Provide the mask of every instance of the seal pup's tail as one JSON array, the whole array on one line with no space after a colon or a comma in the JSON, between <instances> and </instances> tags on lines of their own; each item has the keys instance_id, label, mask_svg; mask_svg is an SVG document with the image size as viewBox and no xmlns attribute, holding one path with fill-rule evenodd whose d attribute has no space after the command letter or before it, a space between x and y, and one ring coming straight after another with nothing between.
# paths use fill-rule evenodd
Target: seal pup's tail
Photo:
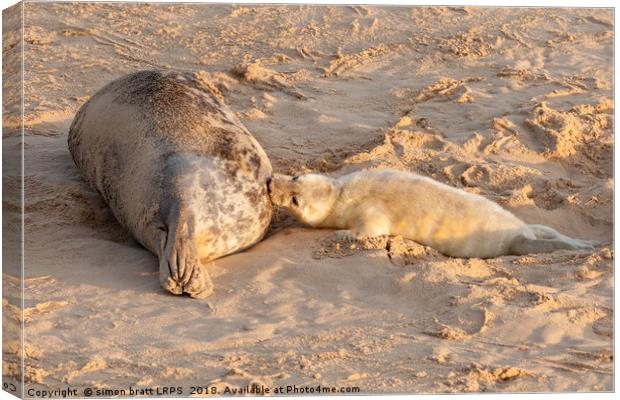
<instances>
[{"instance_id":1,"label":"seal pup's tail","mask_svg":"<svg viewBox=\"0 0 620 400\"><path fill-rule=\"evenodd\" d=\"M525 226L527 232L515 238L511 245L511 254L521 255L539 253L546 253L558 250L593 250L596 242L571 238L558 232L554 229L544 225L533 224Z\"/></svg>"}]
</instances>

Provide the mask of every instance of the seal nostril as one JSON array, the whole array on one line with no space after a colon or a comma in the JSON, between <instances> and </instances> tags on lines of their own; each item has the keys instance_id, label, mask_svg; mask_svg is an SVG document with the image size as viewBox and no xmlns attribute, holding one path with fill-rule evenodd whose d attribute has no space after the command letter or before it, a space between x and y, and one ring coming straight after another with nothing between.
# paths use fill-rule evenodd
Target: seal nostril
<instances>
[{"instance_id":1,"label":"seal nostril","mask_svg":"<svg viewBox=\"0 0 620 400\"><path fill-rule=\"evenodd\" d=\"M271 187L272 177L268 177L266 181L268 193L271 194Z\"/></svg>"}]
</instances>

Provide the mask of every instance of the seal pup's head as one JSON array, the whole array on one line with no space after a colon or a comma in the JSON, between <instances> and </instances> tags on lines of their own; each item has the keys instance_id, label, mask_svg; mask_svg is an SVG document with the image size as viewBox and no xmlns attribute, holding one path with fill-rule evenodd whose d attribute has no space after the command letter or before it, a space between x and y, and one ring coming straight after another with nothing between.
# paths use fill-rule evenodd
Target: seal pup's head
<instances>
[{"instance_id":1,"label":"seal pup's head","mask_svg":"<svg viewBox=\"0 0 620 400\"><path fill-rule=\"evenodd\" d=\"M290 176L278 174L274 174L268 182L268 187L271 200L275 205L283 207L301 221L311 226L317 226L328 217L339 194L338 187L335 180L326 176L317 174L307 174L299 176Z\"/></svg>"}]
</instances>

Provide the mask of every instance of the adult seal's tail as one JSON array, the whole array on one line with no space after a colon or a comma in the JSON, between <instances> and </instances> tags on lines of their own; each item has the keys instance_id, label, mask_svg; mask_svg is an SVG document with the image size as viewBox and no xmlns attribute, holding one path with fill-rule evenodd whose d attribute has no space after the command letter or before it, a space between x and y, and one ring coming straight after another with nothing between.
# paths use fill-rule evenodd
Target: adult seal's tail
<instances>
[{"instance_id":1,"label":"adult seal's tail","mask_svg":"<svg viewBox=\"0 0 620 400\"><path fill-rule=\"evenodd\" d=\"M269 160L262 148L231 111L210 88L209 84L194 74L156 71L140 71L118 79L99 90L77 113L69 130L68 145L74 161L90 185L98 191L109 205L118 221L128 229L139 242L159 257L160 282L164 288L175 294L188 293L194 297L206 297L213 292L213 284L203 263L252 246L263 237L271 218L272 209L266 182L272 171Z\"/></svg>"}]
</instances>

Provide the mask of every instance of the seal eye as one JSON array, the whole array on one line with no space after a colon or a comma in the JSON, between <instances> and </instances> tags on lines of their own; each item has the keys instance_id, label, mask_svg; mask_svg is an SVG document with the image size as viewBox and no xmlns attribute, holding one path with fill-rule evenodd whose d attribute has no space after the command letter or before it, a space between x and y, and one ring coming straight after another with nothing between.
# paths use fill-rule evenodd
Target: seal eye
<instances>
[{"instance_id":1,"label":"seal eye","mask_svg":"<svg viewBox=\"0 0 620 400\"><path fill-rule=\"evenodd\" d=\"M296 206L299 206L297 198L297 196L292 196L292 200L291 198L292 203Z\"/></svg>"},{"instance_id":2,"label":"seal eye","mask_svg":"<svg viewBox=\"0 0 620 400\"><path fill-rule=\"evenodd\" d=\"M292 179L292 181L297 181L299 178L299 176L293 176Z\"/></svg>"}]
</instances>

